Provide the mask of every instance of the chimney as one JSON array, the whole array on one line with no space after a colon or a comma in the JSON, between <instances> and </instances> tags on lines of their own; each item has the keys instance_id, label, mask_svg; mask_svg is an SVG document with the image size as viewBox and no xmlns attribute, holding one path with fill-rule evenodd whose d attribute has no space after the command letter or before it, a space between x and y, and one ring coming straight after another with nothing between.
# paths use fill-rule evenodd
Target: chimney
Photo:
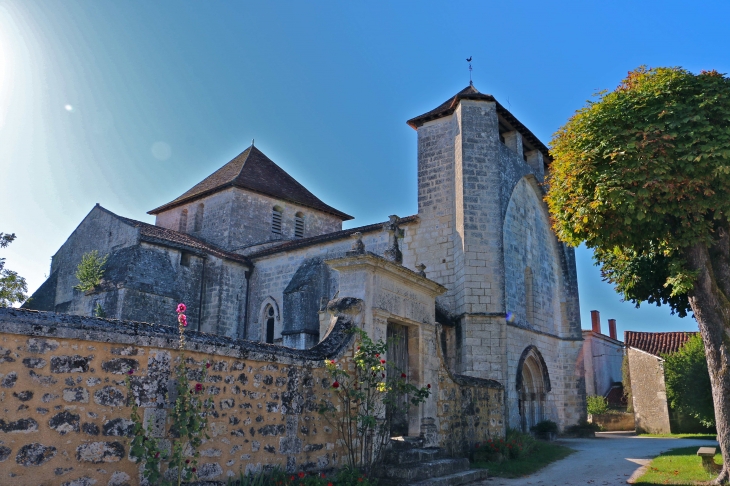
<instances>
[{"instance_id":1,"label":"chimney","mask_svg":"<svg viewBox=\"0 0 730 486\"><path fill-rule=\"evenodd\" d=\"M601 334L600 315L599 311L595 310L591 310L592 331L596 333Z\"/></svg>"},{"instance_id":2,"label":"chimney","mask_svg":"<svg viewBox=\"0 0 730 486\"><path fill-rule=\"evenodd\" d=\"M609 332L609 336L613 339L617 339L616 323L616 319L608 319Z\"/></svg>"}]
</instances>

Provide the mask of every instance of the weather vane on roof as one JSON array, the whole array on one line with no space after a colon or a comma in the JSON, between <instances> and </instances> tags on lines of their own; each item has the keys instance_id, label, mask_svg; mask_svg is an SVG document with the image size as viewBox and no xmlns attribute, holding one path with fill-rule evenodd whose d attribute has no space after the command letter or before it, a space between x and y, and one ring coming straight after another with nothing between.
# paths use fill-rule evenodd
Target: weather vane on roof
<instances>
[{"instance_id":1,"label":"weather vane on roof","mask_svg":"<svg viewBox=\"0 0 730 486\"><path fill-rule=\"evenodd\" d=\"M470 64L468 66L470 78L470 86L473 86L472 77L472 67L471 63L473 56L471 56L465 60Z\"/></svg>"}]
</instances>

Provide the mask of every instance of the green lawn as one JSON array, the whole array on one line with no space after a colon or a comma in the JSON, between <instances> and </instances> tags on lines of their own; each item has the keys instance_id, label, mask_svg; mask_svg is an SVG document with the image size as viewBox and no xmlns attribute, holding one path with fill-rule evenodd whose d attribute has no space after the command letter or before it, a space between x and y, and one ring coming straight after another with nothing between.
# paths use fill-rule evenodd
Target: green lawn
<instances>
[{"instance_id":1,"label":"green lawn","mask_svg":"<svg viewBox=\"0 0 730 486\"><path fill-rule=\"evenodd\" d=\"M538 441L536 448L533 452L523 458L505 461L501 463L487 462L472 463L472 467L479 468L488 468L490 476L508 478L515 478L531 474L541 469L551 463L564 458L576 451L576 450L549 442Z\"/></svg>"},{"instance_id":2,"label":"green lawn","mask_svg":"<svg viewBox=\"0 0 730 486\"><path fill-rule=\"evenodd\" d=\"M635 484L648 485L682 484L686 485L690 485L696 482L705 482L714 478L715 476L706 472L703 468L701 459L697 454L698 446L673 449L665 452L656 458L650 463L646 473L636 480ZM715 457L715 463L722 464L722 458L719 453Z\"/></svg>"},{"instance_id":3,"label":"green lawn","mask_svg":"<svg viewBox=\"0 0 730 486\"><path fill-rule=\"evenodd\" d=\"M640 437L663 438L687 439L708 440L715 441L717 434L696 433L676 434L651 434L646 433L637 435Z\"/></svg>"}]
</instances>

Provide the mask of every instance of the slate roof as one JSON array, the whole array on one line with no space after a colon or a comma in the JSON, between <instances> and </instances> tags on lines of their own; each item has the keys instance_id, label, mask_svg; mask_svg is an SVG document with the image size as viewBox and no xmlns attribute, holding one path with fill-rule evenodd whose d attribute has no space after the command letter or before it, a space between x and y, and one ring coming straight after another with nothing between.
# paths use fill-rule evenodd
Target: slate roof
<instances>
[{"instance_id":1,"label":"slate roof","mask_svg":"<svg viewBox=\"0 0 730 486\"><path fill-rule=\"evenodd\" d=\"M153 215L231 187L236 187L256 192L322 211L333 215L343 220L349 220L354 218L324 203L272 161L256 147L252 145L221 168L186 192L174 200L148 212Z\"/></svg>"},{"instance_id":2,"label":"slate roof","mask_svg":"<svg viewBox=\"0 0 730 486\"><path fill-rule=\"evenodd\" d=\"M660 333L644 332L624 331L624 341L626 346L641 350L659 357L665 354L677 352L696 332L670 332Z\"/></svg>"},{"instance_id":3,"label":"slate roof","mask_svg":"<svg viewBox=\"0 0 730 486\"><path fill-rule=\"evenodd\" d=\"M234 253L228 252L187 234L149 224L120 216L97 204L98 208L117 218L127 224L139 229L141 240L181 249L186 249L195 252L201 252L210 254L217 257L237 261L251 266L250 260L245 256Z\"/></svg>"},{"instance_id":4,"label":"slate roof","mask_svg":"<svg viewBox=\"0 0 730 486\"><path fill-rule=\"evenodd\" d=\"M495 99L492 95L480 93L473 85L470 85L434 109L428 112L407 121L408 125L415 129L427 122L453 114L461 100L470 100L487 101L496 103L497 112L516 130L521 133L522 137L542 153L545 158L546 162L552 161L549 149L529 130Z\"/></svg>"},{"instance_id":5,"label":"slate roof","mask_svg":"<svg viewBox=\"0 0 730 486\"><path fill-rule=\"evenodd\" d=\"M281 252L305 247L325 242L333 241L347 238L351 235L357 232L365 233L377 231L381 231L385 222L347 229L307 238L291 240L276 246L253 252L247 256L252 259L262 257ZM399 224L407 224L415 222L419 219L417 215L412 215L407 217L399 218Z\"/></svg>"}]
</instances>

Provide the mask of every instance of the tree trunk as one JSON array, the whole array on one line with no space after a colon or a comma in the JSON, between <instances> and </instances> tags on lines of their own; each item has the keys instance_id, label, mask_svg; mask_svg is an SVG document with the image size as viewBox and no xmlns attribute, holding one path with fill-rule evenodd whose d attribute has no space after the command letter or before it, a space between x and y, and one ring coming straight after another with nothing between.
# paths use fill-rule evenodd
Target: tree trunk
<instances>
[{"instance_id":1,"label":"tree trunk","mask_svg":"<svg viewBox=\"0 0 730 486\"><path fill-rule=\"evenodd\" d=\"M728 233L721 229L718 233L718 237L710 248L703 244L696 244L686 252L687 262L691 270L699 272L693 290L688 294L690 304L696 319L704 344L711 383L718 439L724 462L723 469L712 484L727 484L730 480L730 308L730 281L727 277L730 273L730 252L728 252Z\"/></svg>"}]
</instances>

